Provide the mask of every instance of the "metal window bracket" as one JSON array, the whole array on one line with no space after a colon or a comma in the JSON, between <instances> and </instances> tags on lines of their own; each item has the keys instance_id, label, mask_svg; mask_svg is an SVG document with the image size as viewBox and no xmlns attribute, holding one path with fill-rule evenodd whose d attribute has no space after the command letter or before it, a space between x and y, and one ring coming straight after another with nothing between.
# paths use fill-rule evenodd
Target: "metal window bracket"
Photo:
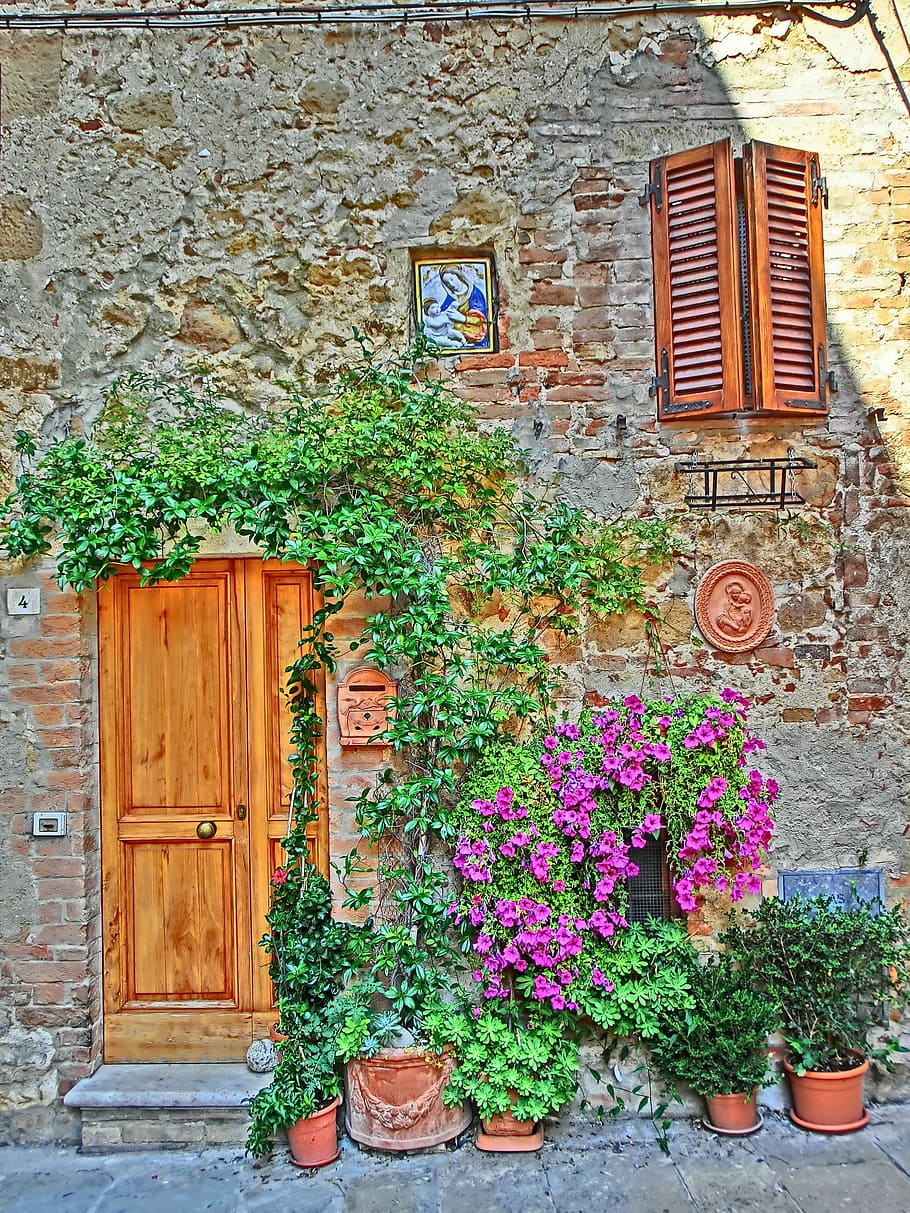
<instances>
[{"instance_id":1,"label":"metal window bracket","mask_svg":"<svg viewBox=\"0 0 910 1213\"><path fill-rule=\"evenodd\" d=\"M791 448L785 457L700 461L698 452L694 452L688 461L676 463L676 470L682 474L701 477L701 492L686 493L685 501L690 507L715 510L720 507L745 506L752 508L782 508L805 503L805 499L796 489L795 476L798 471L817 468L817 463L804 457L797 457Z\"/></svg>"}]
</instances>

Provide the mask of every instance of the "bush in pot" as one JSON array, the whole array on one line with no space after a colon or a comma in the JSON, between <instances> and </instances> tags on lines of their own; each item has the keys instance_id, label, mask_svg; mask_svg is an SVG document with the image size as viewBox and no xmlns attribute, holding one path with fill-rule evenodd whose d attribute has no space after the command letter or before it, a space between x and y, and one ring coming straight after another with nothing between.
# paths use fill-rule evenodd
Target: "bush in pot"
<instances>
[{"instance_id":1,"label":"bush in pot","mask_svg":"<svg viewBox=\"0 0 910 1213\"><path fill-rule=\"evenodd\" d=\"M744 974L736 969L730 955L708 956L702 964L693 950L687 966L689 1006L677 1007L667 1002L661 1009L658 1032L651 1043L653 1064L670 1082L686 1084L707 1101L709 1126L724 1132L747 1132L758 1125L757 1088L769 1080L768 1036L775 1026L775 1008L770 999L756 991Z\"/></svg>"},{"instance_id":2,"label":"bush in pot","mask_svg":"<svg viewBox=\"0 0 910 1213\"><path fill-rule=\"evenodd\" d=\"M322 1166L338 1157L336 1118L340 1087L337 1040L349 1013L349 1000L340 992L359 959L362 933L358 928L333 920L330 884L306 858L305 822L303 815L284 842L288 863L272 872L271 907L266 919L270 929L259 943L270 956L270 973L276 992L282 1044L270 1085L251 1099L247 1149L256 1156L269 1153L275 1131L287 1129L293 1161L302 1166Z\"/></svg>"},{"instance_id":3,"label":"bush in pot","mask_svg":"<svg viewBox=\"0 0 910 1213\"><path fill-rule=\"evenodd\" d=\"M476 1106L485 1130L477 1137L480 1148L492 1150L530 1150L539 1148L544 1138L537 1124L571 1100L578 1086L579 1049L577 1028L563 1016L542 1005L529 1007L513 1000L492 1000L464 1012L453 1025L458 1058L445 1092L446 1103L455 1104L471 1099Z\"/></svg>"},{"instance_id":4,"label":"bush in pot","mask_svg":"<svg viewBox=\"0 0 910 1213\"><path fill-rule=\"evenodd\" d=\"M736 922L722 938L745 977L774 1002L776 1023L788 1050L784 1065L790 1078L794 1101L793 1119L800 1125L824 1131L846 1131L863 1126L869 1118L863 1107L863 1079L871 1061L890 1068L890 1056L900 1047L896 1038L881 1031L886 1008L897 1014L907 1006L910 993L910 925L902 908L858 902L843 908L827 897L766 900L747 919Z\"/></svg>"},{"instance_id":5,"label":"bush in pot","mask_svg":"<svg viewBox=\"0 0 910 1213\"><path fill-rule=\"evenodd\" d=\"M302 1011L285 1003L279 1003L280 1019L285 1038L270 1085L254 1096L250 1103L251 1120L247 1138L247 1151L256 1156L270 1154L275 1133L282 1129L287 1131L293 1163L305 1167L318 1167L334 1161L339 1152L336 1119L341 1082L336 1053L336 1039L347 1008L335 1002L315 1011Z\"/></svg>"}]
</instances>

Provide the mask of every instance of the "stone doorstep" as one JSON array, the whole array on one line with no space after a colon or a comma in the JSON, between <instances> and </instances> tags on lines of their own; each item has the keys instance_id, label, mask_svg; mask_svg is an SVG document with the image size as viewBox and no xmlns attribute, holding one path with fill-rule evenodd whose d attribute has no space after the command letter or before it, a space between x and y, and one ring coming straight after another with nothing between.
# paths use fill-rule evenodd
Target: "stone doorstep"
<instances>
[{"instance_id":1,"label":"stone doorstep","mask_svg":"<svg viewBox=\"0 0 910 1213\"><path fill-rule=\"evenodd\" d=\"M241 1063L103 1065L91 1077L81 1080L64 1097L65 1106L80 1110L83 1152L102 1153L133 1150L240 1145L245 1141L249 1117L246 1102L270 1081L270 1074L253 1074Z\"/></svg>"}]
</instances>

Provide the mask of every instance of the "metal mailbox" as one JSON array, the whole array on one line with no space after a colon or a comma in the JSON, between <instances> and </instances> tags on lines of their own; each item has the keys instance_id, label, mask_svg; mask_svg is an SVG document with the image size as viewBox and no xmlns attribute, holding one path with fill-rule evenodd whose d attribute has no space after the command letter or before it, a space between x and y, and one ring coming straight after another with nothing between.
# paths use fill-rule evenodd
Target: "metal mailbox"
<instances>
[{"instance_id":1,"label":"metal mailbox","mask_svg":"<svg viewBox=\"0 0 910 1213\"><path fill-rule=\"evenodd\" d=\"M370 667L360 667L347 676L338 686L338 710L341 746L362 746L370 744L372 740L385 730L388 721L394 718L395 712L389 701L397 694L397 683L378 670Z\"/></svg>"}]
</instances>

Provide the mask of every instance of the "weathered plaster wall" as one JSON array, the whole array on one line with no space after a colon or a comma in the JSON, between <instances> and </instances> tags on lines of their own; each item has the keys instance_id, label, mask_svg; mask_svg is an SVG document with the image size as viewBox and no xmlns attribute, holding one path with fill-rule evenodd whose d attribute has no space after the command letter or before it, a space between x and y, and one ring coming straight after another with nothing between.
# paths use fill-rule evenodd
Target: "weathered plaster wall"
<instances>
[{"instance_id":1,"label":"weathered plaster wall","mask_svg":"<svg viewBox=\"0 0 910 1213\"><path fill-rule=\"evenodd\" d=\"M910 124L864 25L847 32L777 18L600 22L536 21L184 33L0 35L2 151L0 158L0 448L8 452L17 427L57 433L95 417L105 385L134 366L169 368L205 356L238 396L268 401L289 372L321 384L350 348L351 326L398 343L409 333L409 253L422 248L485 248L495 253L502 305L499 352L450 367L488 425L510 425L541 475L562 474L565 493L603 512L678 513L683 556L654 576L670 673L679 685L732 684L754 697L772 768L785 786L775 860L779 867L854 865L861 851L887 871L892 896L910 888L907 687L902 660L910 617L904 430L909 418ZM637 203L651 157L729 135L816 149L832 193L825 234L831 355L841 386L827 419L657 425L647 388L653 365L648 214ZM2 798L0 1066L13 1103L41 1103L97 1057L97 824L90 611L68 631L57 607L37 622L3 621L4 666L17 691L0 695ZM706 457L783 454L790 448L819 462L800 482L809 504L789 518L730 513L701 518L681 510L685 483L673 464L697 449ZM696 582L712 562L730 555L756 560L774 582L776 628L760 651L731 659L700 644L691 614ZM595 626L577 646L553 651L565 667L567 708L641 686L646 647L636 619ZM340 847L352 829L346 798L368 779L376 756L344 757L330 731L334 837ZM69 840L29 842L26 814L62 787L77 816ZM55 879L74 880L52 942L40 921ZM59 659L82 662L78 675L43 668L58 654L22 646L60 635L73 643ZM72 964L48 990L30 965ZM50 720L38 693L58 682ZM23 1030L35 1059L22 1069ZM41 864L66 863L59 878ZM76 728L72 739L41 733Z\"/></svg>"}]
</instances>

